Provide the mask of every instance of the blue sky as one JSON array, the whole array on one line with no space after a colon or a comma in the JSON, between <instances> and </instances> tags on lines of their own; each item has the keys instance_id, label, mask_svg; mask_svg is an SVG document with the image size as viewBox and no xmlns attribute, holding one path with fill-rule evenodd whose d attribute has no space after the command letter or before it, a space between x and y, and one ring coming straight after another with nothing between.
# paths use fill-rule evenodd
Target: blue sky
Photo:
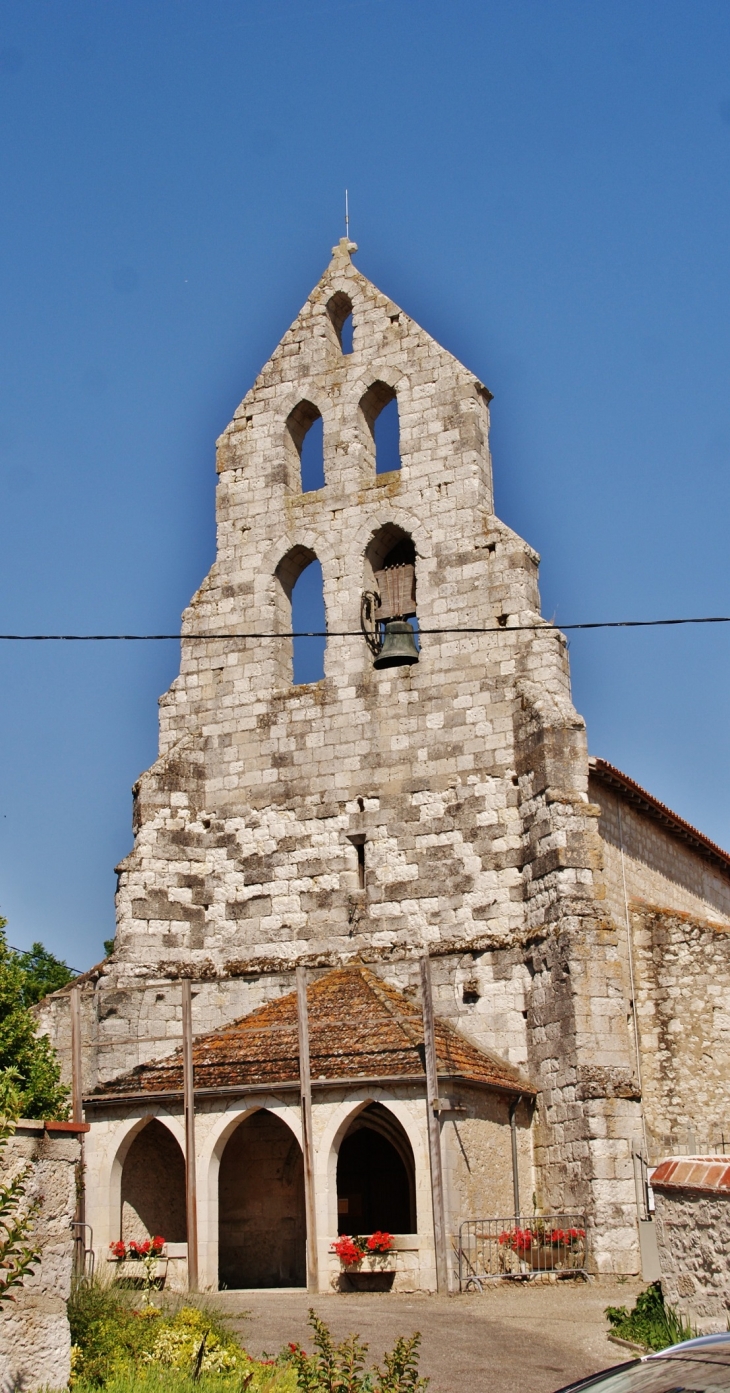
<instances>
[{"instance_id":1,"label":"blue sky","mask_svg":"<svg viewBox=\"0 0 730 1393\"><path fill-rule=\"evenodd\" d=\"M321 273L342 227L346 185L360 268L491 387L497 513L541 551L543 612L559 621L730 613L728 527L730 463L730 6L701 0L548 0L207 0L65 0L0 3L0 628L4 632L171 631L214 556L214 440ZM80 969L97 960L113 926L114 865L131 847L131 783L156 755L156 699L176 673L177 645L0 645L0 906L18 947L40 938ZM730 627L582 634L571 637L575 702L588 721L590 748L618 765L722 844L730 847L728 689L730 682Z\"/></svg>"}]
</instances>

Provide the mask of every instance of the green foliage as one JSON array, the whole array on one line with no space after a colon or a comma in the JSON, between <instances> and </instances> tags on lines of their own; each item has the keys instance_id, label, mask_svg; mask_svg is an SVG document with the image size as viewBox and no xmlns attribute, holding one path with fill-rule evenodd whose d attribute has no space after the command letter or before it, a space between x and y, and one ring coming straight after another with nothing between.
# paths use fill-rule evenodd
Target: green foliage
<instances>
[{"instance_id":1,"label":"green foliage","mask_svg":"<svg viewBox=\"0 0 730 1393\"><path fill-rule=\"evenodd\" d=\"M253 1361L228 1331L218 1315L205 1307L164 1305L136 1307L133 1293L97 1280L76 1284L68 1305L72 1344L72 1385L75 1393L96 1393L101 1387L108 1393L200 1393L290 1393L296 1393L296 1379L291 1368L275 1361Z\"/></svg>"},{"instance_id":2,"label":"green foliage","mask_svg":"<svg viewBox=\"0 0 730 1393\"><path fill-rule=\"evenodd\" d=\"M31 1165L26 1165L6 1184L0 1184L0 1304L13 1299L13 1289L22 1285L25 1278L40 1261L40 1250L27 1241L31 1224L38 1208L37 1203L25 1205L27 1183L31 1172ZM0 1079L0 1157L14 1131L18 1112L18 1095L11 1078Z\"/></svg>"},{"instance_id":3,"label":"green foliage","mask_svg":"<svg viewBox=\"0 0 730 1393\"><path fill-rule=\"evenodd\" d=\"M104 952L106 957L110 957L114 951L115 939L111 938L103 941Z\"/></svg>"},{"instance_id":4,"label":"green foliage","mask_svg":"<svg viewBox=\"0 0 730 1393\"><path fill-rule=\"evenodd\" d=\"M23 1001L26 1006L32 1006L41 1000L44 996L61 988L73 980L75 975L63 961L59 959L39 942L34 942L30 950L22 952L10 950L16 963L24 974L23 991Z\"/></svg>"},{"instance_id":5,"label":"green foliage","mask_svg":"<svg viewBox=\"0 0 730 1393\"><path fill-rule=\"evenodd\" d=\"M409 1339L399 1338L390 1354L384 1354L384 1369L377 1367L369 1372L365 1372L365 1359L368 1347L353 1333L337 1346L326 1324L310 1308L309 1321L314 1333L315 1352L310 1356L297 1344L290 1344L288 1358L296 1370L299 1393L419 1393L427 1387L428 1380L418 1376L418 1349L421 1337L417 1332Z\"/></svg>"},{"instance_id":6,"label":"green foliage","mask_svg":"<svg viewBox=\"0 0 730 1393\"><path fill-rule=\"evenodd\" d=\"M35 950L25 955L18 954L9 948L4 930L6 921L0 918L0 1077L10 1076L17 1091L19 1115L30 1118L62 1119L68 1115L67 1099L69 1090L60 1082L60 1066L48 1037L36 1035L36 1023L26 1003L26 994L36 989L28 985L29 977L19 959L32 957ZM35 979L37 988L40 977Z\"/></svg>"},{"instance_id":7,"label":"green foliage","mask_svg":"<svg viewBox=\"0 0 730 1393\"><path fill-rule=\"evenodd\" d=\"M678 1312L664 1302L661 1283L657 1281L651 1284L644 1292L640 1293L631 1312L624 1306L605 1308L605 1314L615 1335L654 1351L659 1351L672 1345L694 1337L697 1333L690 1323L684 1320Z\"/></svg>"}]
</instances>

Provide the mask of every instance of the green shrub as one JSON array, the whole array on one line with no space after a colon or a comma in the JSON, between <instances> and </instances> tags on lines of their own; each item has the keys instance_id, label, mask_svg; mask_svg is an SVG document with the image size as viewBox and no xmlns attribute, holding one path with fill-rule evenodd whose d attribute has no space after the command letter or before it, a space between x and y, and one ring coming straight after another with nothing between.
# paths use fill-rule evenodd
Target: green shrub
<instances>
[{"instance_id":1,"label":"green shrub","mask_svg":"<svg viewBox=\"0 0 730 1393\"><path fill-rule=\"evenodd\" d=\"M660 1282L654 1282L644 1292L640 1293L630 1313L625 1306L605 1308L605 1313L615 1335L654 1351L658 1351L696 1336L696 1330L671 1307L665 1304Z\"/></svg>"},{"instance_id":2,"label":"green shrub","mask_svg":"<svg viewBox=\"0 0 730 1393\"><path fill-rule=\"evenodd\" d=\"M189 1384L201 1393L242 1393L243 1386L252 1393L295 1393L296 1381L293 1369L273 1361L255 1361L244 1351L216 1313L203 1306L165 1304L161 1306L145 1305L140 1309L134 1304L140 1295L97 1280L76 1285L68 1305L72 1345L72 1385L76 1393L86 1393L103 1388L106 1393L123 1393L133 1385L141 1393L182 1393Z\"/></svg>"},{"instance_id":3,"label":"green shrub","mask_svg":"<svg viewBox=\"0 0 730 1393\"><path fill-rule=\"evenodd\" d=\"M428 1380L418 1376L418 1349L421 1337L417 1332L410 1338L399 1338L390 1354L384 1354L384 1368L365 1373L365 1358L368 1347L355 1335L350 1335L340 1344L336 1346L326 1324L310 1308L309 1321L314 1333L315 1352L310 1356L297 1344L290 1344L287 1357L296 1370L299 1393L419 1393L427 1387Z\"/></svg>"}]
</instances>

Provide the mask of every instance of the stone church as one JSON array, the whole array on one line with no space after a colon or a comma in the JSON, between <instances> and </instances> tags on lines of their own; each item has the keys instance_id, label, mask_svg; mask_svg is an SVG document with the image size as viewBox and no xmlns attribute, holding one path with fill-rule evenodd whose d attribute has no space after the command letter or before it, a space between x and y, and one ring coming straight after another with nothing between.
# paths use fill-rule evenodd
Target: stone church
<instances>
[{"instance_id":1,"label":"stone church","mask_svg":"<svg viewBox=\"0 0 730 1393\"><path fill-rule=\"evenodd\" d=\"M638 1272L640 1221L648 1221L640 1169L674 1145L709 1145L730 1132L730 856L604 760L589 757L584 723L572 704L566 637L540 614L537 553L494 515L487 387L359 272L346 239L218 441L217 558L183 617L181 672L160 702L160 756L134 787L134 848L119 867L115 951L77 983L85 1121L85 1215L100 1265L112 1241L162 1233L184 1282L193 1174L200 1287L298 1286L315 1270L322 1291L341 1280L332 1245L339 1233L393 1232L396 1288L434 1290L439 1272L431 1128L435 1119L450 1284L462 1221L537 1212L584 1214L592 1271ZM300 574L320 563L328 639L319 681L294 682L291 598ZM307 969L313 1209L308 1218L305 1177L297 969ZM195 1142L186 1191L185 1059L181 1044L185 982L191 999ZM71 989L43 1002L38 1015L71 1072ZM428 1097L422 990L424 954L430 970L437 1097ZM302 468L311 441L322 432L321 476ZM383 414L397 423L397 450L384 452Z\"/></svg>"}]
</instances>

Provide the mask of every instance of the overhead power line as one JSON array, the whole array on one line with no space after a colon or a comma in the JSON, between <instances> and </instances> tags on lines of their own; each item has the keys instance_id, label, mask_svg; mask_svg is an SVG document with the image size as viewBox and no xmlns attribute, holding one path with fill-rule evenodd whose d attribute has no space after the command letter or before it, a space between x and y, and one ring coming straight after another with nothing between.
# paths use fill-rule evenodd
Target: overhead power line
<instances>
[{"instance_id":1,"label":"overhead power line","mask_svg":"<svg viewBox=\"0 0 730 1393\"><path fill-rule=\"evenodd\" d=\"M86 642L189 641L222 641L256 639L269 639L363 637L362 629L347 631L287 631L283 632L255 631L245 633L101 634L0 634L0 641L15 642ZM484 626L446 626L435 628L418 627L419 635L479 634L488 633L509 633L529 631L551 631L555 632L600 629L633 628L730 623L730 616L704 616L641 620L598 621L552 625L546 621L526 625L509 623Z\"/></svg>"}]
</instances>

